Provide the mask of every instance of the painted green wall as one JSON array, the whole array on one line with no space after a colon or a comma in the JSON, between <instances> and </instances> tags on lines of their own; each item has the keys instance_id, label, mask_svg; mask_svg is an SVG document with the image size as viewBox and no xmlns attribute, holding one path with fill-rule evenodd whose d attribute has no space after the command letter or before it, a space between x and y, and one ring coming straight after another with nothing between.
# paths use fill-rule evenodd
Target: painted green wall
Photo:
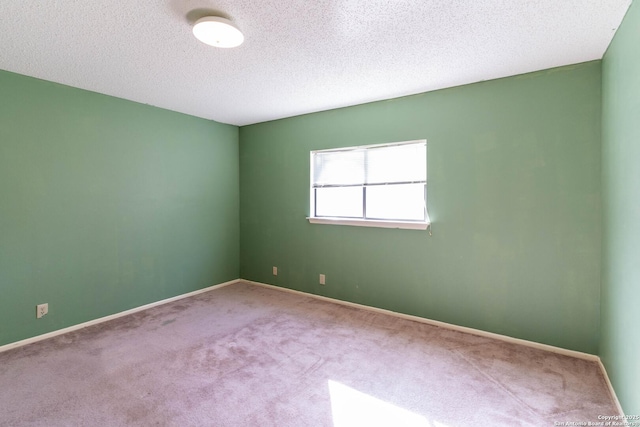
<instances>
[{"instance_id":1,"label":"painted green wall","mask_svg":"<svg viewBox=\"0 0 640 427\"><path fill-rule=\"evenodd\" d=\"M602 304L601 356L625 413L630 414L640 414L640 302L640 92L640 6L636 1L631 6L603 60L603 122L602 155L603 221Z\"/></svg>"},{"instance_id":2,"label":"painted green wall","mask_svg":"<svg viewBox=\"0 0 640 427\"><path fill-rule=\"evenodd\" d=\"M396 99L254 125L240 128L241 277L248 279L457 324L590 353L598 352L601 224L600 171L601 70L599 61ZM428 139L428 195L434 235L418 231L309 224L309 150L409 140ZM327 286L318 285L318 273L326 274ZM271 266L280 267L277 278L271 275Z\"/></svg>"},{"instance_id":3,"label":"painted green wall","mask_svg":"<svg viewBox=\"0 0 640 427\"><path fill-rule=\"evenodd\" d=\"M0 345L37 335L236 278L239 274L239 209L238 128L98 94L0 71ZM35 319L35 305L49 302L50 313L42 319Z\"/></svg>"}]
</instances>

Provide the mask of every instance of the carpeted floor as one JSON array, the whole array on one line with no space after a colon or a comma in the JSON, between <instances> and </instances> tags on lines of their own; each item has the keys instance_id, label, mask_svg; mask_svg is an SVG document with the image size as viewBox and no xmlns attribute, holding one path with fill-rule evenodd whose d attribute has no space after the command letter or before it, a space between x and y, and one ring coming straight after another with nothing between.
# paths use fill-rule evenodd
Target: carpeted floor
<instances>
[{"instance_id":1,"label":"carpeted floor","mask_svg":"<svg viewBox=\"0 0 640 427\"><path fill-rule=\"evenodd\" d=\"M618 413L597 363L525 347L253 285L239 283L0 354L0 426L166 426L417 426L428 427L481 426L553 426L555 422L597 422L598 416Z\"/></svg>"}]
</instances>

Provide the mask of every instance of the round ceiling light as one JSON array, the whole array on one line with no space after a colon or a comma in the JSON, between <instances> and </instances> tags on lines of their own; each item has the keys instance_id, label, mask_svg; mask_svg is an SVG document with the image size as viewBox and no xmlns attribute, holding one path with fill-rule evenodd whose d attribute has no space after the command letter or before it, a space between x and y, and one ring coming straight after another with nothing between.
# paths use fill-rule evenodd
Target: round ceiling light
<instances>
[{"instance_id":1,"label":"round ceiling light","mask_svg":"<svg viewBox=\"0 0 640 427\"><path fill-rule=\"evenodd\" d=\"M211 16L200 18L193 26L193 33L196 38L207 45L223 48L231 48L239 46L244 40L244 36L240 30L229 20L221 17Z\"/></svg>"}]
</instances>

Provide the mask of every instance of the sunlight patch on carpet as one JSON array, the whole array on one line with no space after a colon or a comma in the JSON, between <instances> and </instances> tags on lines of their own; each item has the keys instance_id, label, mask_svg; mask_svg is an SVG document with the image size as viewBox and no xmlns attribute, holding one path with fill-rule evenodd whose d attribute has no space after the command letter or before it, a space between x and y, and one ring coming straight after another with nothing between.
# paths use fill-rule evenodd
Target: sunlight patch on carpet
<instances>
[{"instance_id":1,"label":"sunlight patch on carpet","mask_svg":"<svg viewBox=\"0 0 640 427\"><path fill-rule=\"evenodd\" d=\"M449 427L439 422L430 422L426 417L372 396L333 380L328 380L331 403L333 422L334 427L353 427L366 425L371 427L392 425L406 427Z\"/></svg>"}]
</instances>

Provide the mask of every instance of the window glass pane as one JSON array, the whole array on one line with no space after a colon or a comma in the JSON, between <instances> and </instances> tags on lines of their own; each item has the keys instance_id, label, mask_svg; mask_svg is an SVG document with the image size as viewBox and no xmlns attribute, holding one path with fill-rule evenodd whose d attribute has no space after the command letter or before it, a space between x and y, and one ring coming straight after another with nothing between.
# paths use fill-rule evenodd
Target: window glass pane
<instances>
[{"instance_id":1,"label":"window glass pane","mask_svg":"<svg viewBox=\"0 0 640 427\"><path fill-rule=\"evenodd\" d=\"M316 216L345 217L350 217L363 218L363 191L362 187L329 187L327 188L319 188L315 189L316 195Z\"/></svg>"},{"instance_id":2,"label":"window glass pane","mask_svg":"<svg viewBox=\"0 0 640 427\"><path fill-rule=\"evenodd\" d=\"M370 186L366 188L366 206L367 218L372 219L405 220L417 220L421 221L425 219L425 184L410 184L406 185L390 185Z\"/></svg>"},{"instance_id":3,"label":"window glass pane","mask_svg":"<svg viewBox=\"0 0 640 427\"><path fill-rule=\"evenodd\" d=\"M320 152L314 153L313 160L314 180L313 184L316 186L329 185L339 185L364 184L364 150L348 150L350 151L326 152Z\"/></svg>"},{"instance_id":4,"label":"window glass pane","mask_svg":"<svg viewBox=\"0 0 640 427\"><path fill-rule=\"evenodd\" d=\"M426 143L422 143L374 148L368 149L366 155L366 183L371 184L379 183L402 182L426 181Z\"/></svg>"}]
</instances>

